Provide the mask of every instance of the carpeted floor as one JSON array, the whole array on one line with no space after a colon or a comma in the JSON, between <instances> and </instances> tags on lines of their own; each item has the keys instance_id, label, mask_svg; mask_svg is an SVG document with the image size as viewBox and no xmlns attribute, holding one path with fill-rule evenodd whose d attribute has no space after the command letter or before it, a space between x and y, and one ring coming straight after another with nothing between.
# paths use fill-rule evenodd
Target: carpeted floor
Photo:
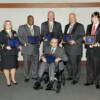
<instances>
[{"instance_id":1,"label":"carpeted floor","mask_svg":"<svg viewBox=\"0 0 100 100\"><path fill-rule=\"evenodd\" d=\"M93 86L86 87L83 85L85 81L85 76L86 74L85 69L86 68L82 67L81 77L80 82L76 85L71 85L70 82L66 82L66 85L63 87L62 88L61 92L58 94L53 91L45 91L44 89L37 91L33 89L33 80L31 79L28 83L24 83L23 68L19 68L17 71L17 75L16 75L18 83L20 83L16 86L13 86L9 88L9 87L6 86L4 77L1 73L0 76L0 100L100 100L100 90L98 90Z\"/></svg>"}]
</instances>

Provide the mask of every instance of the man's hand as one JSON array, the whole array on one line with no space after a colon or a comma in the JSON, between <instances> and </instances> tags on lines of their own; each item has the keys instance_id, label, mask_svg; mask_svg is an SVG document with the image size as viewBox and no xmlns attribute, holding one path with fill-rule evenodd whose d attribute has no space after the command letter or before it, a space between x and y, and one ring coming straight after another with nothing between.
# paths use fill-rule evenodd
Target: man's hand
<instances>
[{"instance_id":1,"label":"man's hand","mask_svg":"<svg viewBox=\"0 0 100 100\"><path fill-rule=\"evenodd\" d=\"M48 62L47 61L45 57L43 57L40 59L44 62Z\"/></svg>"},{"instance_id":2,"label":"man's hand","mask_svg":"<svg viewBox=\"0 0 100 100\"><path fill-rule=\"evenodd\" d=\"M69 43L71 45L75 45L77 43L73 40L70 40Z\"/></svg>"},{"instance_id":3,"label":"man's hand","mask_svg":"<svg viewBox=\"0 0 100 100\"><path fill-rule=\"evenodd\" d=\"M45 38L43 38L43 41L49 41Z\"/></svg>"},{"instance_id":4,"label":"man's hand","mask_svg":"<svg viewBox=\"0 0 100 100\"><path fill-rule=\"evenodd\" d=\"M18 48L21 52L22 49L22 46L18 46Z\"/></svg>"},{"instance_id":5,"label":"man's hand","mask_svg":"<svg viewBox=\"0 0 100 100\"><path fill-rule=\"evenodd\" d=\"M55 63L59 63L61 60L61 58L59 57L55 59Z\"/></svg>"},{"instance_id":6,"label":"man's hand","mask_svg":"<svg viewBox=\"0 0 100 100\"><path fill-rule=\"evenodd\" d=\"M89 46L91 47L89 48L100 47L100 43L96 42L98 43L95 43Z\"/></svg>"}]
</instances>

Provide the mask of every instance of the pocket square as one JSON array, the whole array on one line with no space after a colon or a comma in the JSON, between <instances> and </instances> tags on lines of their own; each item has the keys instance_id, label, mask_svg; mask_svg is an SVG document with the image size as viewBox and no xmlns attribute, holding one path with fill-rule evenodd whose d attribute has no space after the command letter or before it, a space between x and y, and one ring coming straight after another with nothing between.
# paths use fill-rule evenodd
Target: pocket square
<instances>
[{"instance_id":1,"label":"pocket square","mask_svg":"<svg viewBox=\"0 0 100 100\"><path fill-rule=\"evenodd\" d=\"M32 44L38 44L39 42L39 37L37 36L28 36L28 42Z\"/></svg>"}]
</instances>

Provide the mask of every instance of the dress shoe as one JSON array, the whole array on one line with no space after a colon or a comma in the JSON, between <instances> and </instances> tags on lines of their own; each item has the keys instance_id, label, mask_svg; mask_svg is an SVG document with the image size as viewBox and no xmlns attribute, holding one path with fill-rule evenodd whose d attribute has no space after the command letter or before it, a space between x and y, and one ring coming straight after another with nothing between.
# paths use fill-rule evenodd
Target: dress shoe
<instances>
[{"instance_id":1,"label":"dress shoe","mask_svg":"<svg viewBox=\"0 0 100 100\"><path fill-rule=\"evenodd\" d=\"M76 84L79 82L75 80L73 80L71 84L75 85Z\"/></svg>"},{"instance_id":2,"label":"dress shoe","mask_svg":"<svg viewBox=\"0 0 100 100\"><path fill-rule=\"evenodd\" d=\"M58 82L57 87L56 93L59 93L61 89L61 83L59 83Z\"/></svg>"},{"instance_id":3,"label":"dress shoe","mask_svg":"<svg viewBox=\"0 0 100 100\"><path fill-rule=\"evenodd\" d=\"M68 76L67 81L71 81L72 79L73 78L69 77Z\"/></svg>"},{"instance_id":4,"label":"dress shoe","mask_svg":"<svg viewBox=\"0 0 100 100\"><path fill-rule=\"evenodd\" d=\"M12 81L13 86L14 85L19 85L17 84L19 83L15 82Z\"/></svg>"},{"instance_id":5,"label":"dress shoe","mask_svg":"<svg viewBox=\"0 0 100 100\"><path fill-rule=\"evenodd\" d=\"M86 83L83 85L88 86L93 85L93 82L89 83Z\"/></svg>"},{"instance_id":6,"label":"dress shoe","mask_svg":"<svg viewBox=\"0 0 100 100\"><path fill-rule=\"evenodd\" d=\"M42 87L40 82L36 81L34 84L33 88L36 90L42 89L44 87Z\"/></svg>"},{"instance_id":7,"label":"dress shoe","mask_svg":"<svg viewBox=\"0 0 100 100\"><path fill-rule=\"evenodd\" d=\"M7 87L11 87L11 84L7 84Z\"/></svg>"},{"instance_id":8,"label":"dress shoe","mask_svg":"<svg viewBox=\"0 0 100 100\"><path fill-rule=\"evenodd\" d=\"M25 79L24 82L29 82L30 79Z\"/></svg>"},{"instance_id":9,"label":"dress shoe","mask_svg":"<svg viewBox=\"0 0 100 100\"><path fill-rule=\"evenodd\" d=\"M46 90L52 90L53 88L53 82L49 82L47 85Z\"/></svg>"},{"instance_id":10,"label":"dress shoe","mask_svg":"<svg viewBox=\"0 0 100 100\"><path fill-rule=\"evenodd\" d=\"M100 85L97 84L96 87L96 89L100 89Z\"/></svg>"}]
</instances>

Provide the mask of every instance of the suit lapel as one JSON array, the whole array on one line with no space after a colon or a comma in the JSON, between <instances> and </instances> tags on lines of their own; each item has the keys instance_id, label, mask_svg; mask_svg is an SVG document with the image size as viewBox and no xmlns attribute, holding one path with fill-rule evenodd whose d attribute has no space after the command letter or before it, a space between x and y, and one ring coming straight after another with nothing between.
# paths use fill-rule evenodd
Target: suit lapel
<instances>
[{"instance_id":1,"label":"suit lapel","mask_svg":"<svg viewBox=\"0 0 100 100\"><path fill-rule=\"evenodd\" d=\"M52 32L54 33L54 31L56 24L54 20Z\"/></svg>"},{"instance_id":2,"label":"suit lapel","mask_svg":"<svg viewBox=\"0 0 100 100\"><path fill-rule=\"evenodd\" d=\"M96 35L100 32L98 32L100 29L100 22L96 30Z\"/></svg>"},{"instance_id":3,"label":"suit lapel","mask_svg":"<svg viewBox=\"0 0 100 100\"><path fill-rule=\"evenodd\" d=\"M72 30L71 34L74 34L77 27L77 23L75 23Z\"/></svg>"},{"instance_id":4,"label":"suit lapel","mask_svg":"<svg viewBox=\"0 0 100 100\"><path fill-rule=\"evenodd\" d=\"M31 35L31 33L29 28L26 24L25 26L25 30L26 29L28 35Z\"/></svg>"}]
</instances>

